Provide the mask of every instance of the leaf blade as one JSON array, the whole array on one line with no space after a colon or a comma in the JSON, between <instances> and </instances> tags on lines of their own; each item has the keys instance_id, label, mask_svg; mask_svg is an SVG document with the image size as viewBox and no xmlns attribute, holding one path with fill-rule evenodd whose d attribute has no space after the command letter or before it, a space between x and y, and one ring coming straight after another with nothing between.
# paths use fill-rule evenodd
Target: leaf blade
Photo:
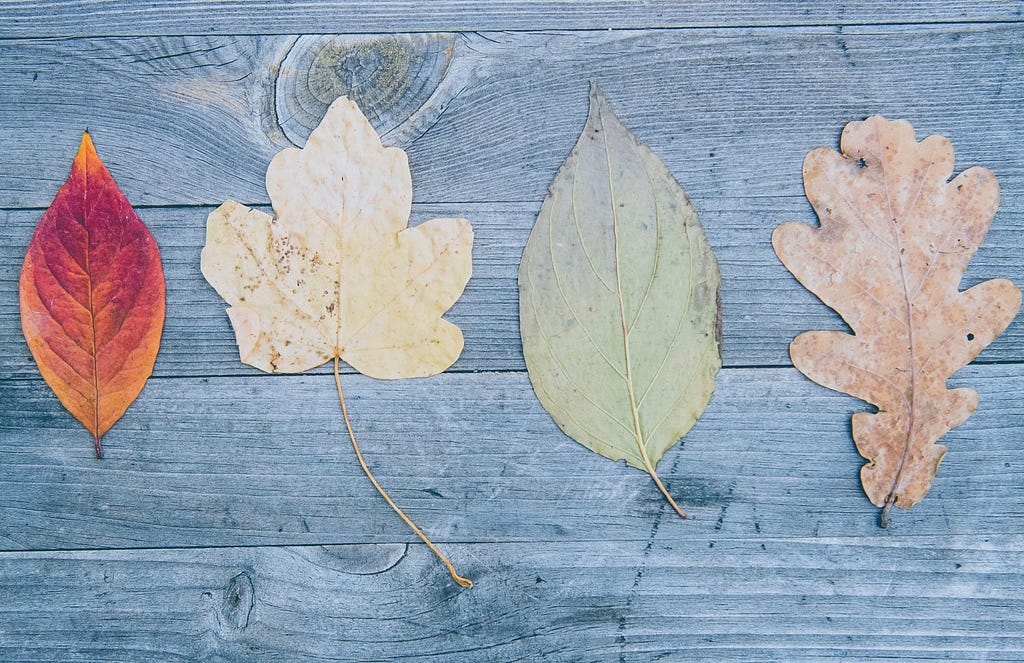
<instances>
[{"instance_id":1,"label":"leaf blade","mask_svg":"<svg viewBox=\"0 0 1024 663\"><path fill-rule=\"evenodd\" d=\"M70 173L40 221L29 244L19 280L19 294L23 332L42 376L64 406L93 436L97 457L102 457L101 437L117 422L140 393L154 366L165 316L165 286L158 247L96 153L91 137L85 132Z\"/></svg>"},{"instance_id":2,"label":"leaf blade","mask_svg":"<svg viewBox=\"0 0 1024 663\"><path fill-rule=\"evenodd\" d=\"M937 440L974 413L978 396L968 389L946 389L947 378L968 363L1010 323L1020 306L1020 290L1004 279L989 281L961 293L958 289L965 268L985 237L999 201L998 184L990 171L971 167L948 182L953 170L953 150L948 140L933 135L917 143L910 123L875 117L846 125L841 141L842 154L821 147L807 154L804 166L805 190L821 222L820 228L790 223L777 227L772 237L776 254L797 279L844 318L854 333L810 332L798 336L790 346L794 365L813 381L870 402L879 408L878 414L858 413L853 418L853 433L860 454L869 461L860 471L865 492L875 506L910 508L926 495L946 450Z\"/></svg>"},{"instance_id":3,"label":"leaf blade","mask_svg":"<svg viewBox=\"0 0 1024 663\"><path fill-rule=\"evenodd\" d=\"M473 230L465 219L436 219L408 229L412 192L407 157L401 149L383 146L376 132L354 103L343 97L335 101L303 149L291 148L276 154L267 171L267 185L276 217L229 201L209 215L201 261L204 276L228 303L243 362L269 372L303 372L337 356L368 376L386 379L429 376L446 370L462 352L462 332L441 317L458 299L471 275Z\"/></svg>"},{"instance_id":4,"label":"leaf blade","mask_svg":"<svg viewBox=\"0 0 1024 663\"><path fill-rule=\"evenodd\" d=\"M665 453L690 428L707 405L721 360L715 329L718 321L717 298L720 282L716 262L688 198L659 159L621 124L595 86L591 91L591 110L580 138L555 177L524 252L519 275L521 332L527 367L538 398L565 433L594 452L650 472ZM681 390L673 382L680 371L689 377ZM680 306L678 289L686 293Z\"/></svg>"}]
</instances>

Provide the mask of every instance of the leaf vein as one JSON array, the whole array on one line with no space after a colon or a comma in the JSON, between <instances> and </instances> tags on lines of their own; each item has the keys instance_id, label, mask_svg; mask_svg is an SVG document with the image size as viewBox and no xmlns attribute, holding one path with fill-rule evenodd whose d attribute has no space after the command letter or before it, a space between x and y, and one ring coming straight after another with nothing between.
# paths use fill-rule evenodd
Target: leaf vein
<instances>
[{"instance_id":1,"label":"leaf vein","mask_svg":"<svg viewBox=\"0 0 1024 663\"><path fill-rule=\"evenodd\" d=\"M679 338L692 304L695 284L695 273L694 249L691 234L690 224L684 220L684 233L687 239L689 263L689 287L685 307L677 322L676 330L658 368L637 404L638 411L659 378Z\"/></svg>"},{"instance_id":2,"label":"leaf vein","mask_svg":"<svg viewBox=\"0 0 1024 663\"><path fill-rule=\"evenodd\" d=\"M599 272L590 254L583 236L579 220L575 202L576 198L576 184L578 171L578 167L573 169L570 201L575 229L580 242L580 245L587 262L597 279L610 293L614 293L613 289L603 278Z\"/></svg>"},{"instance_id":3,"label":"leaf vein","mask_svg":"<svg viewBox=\"0 0 1024 663\"><path fill-rule=\"evenodd\" d=\"M531 272L528 265L526 272L528 281L531 286L530 302L539 330L539 336L542 340L545 349L555 365L576 392L580 394L585 400L631 435L634 433L616 417L595 401L587 394L563 365L549 344L549 335L544 331L534 295L536 291Z\"/></svg>"},{"instance_id":4,"label":"leaf vein","mask_svg":"<svg viewBox=\"0 0 1024 663\"><path fill-rule=\"evenodd\" d=\"M557 262L554 257L554 250L552 232L552 226L548 212L548 249L552 272L557 290L565 306L590 343L611 369L625 381L625 375L612 361L593 337L590 331L582 321L569 300L563 288L557 267Z\"/></svg>"}]
</instances>

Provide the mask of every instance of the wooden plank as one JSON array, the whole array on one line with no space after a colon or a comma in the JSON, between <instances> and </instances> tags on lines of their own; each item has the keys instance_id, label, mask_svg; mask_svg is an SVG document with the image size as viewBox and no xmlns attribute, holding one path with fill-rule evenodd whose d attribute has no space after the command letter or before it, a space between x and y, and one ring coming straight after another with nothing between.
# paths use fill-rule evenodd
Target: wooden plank
<instances>
[{"instance_id":1,"label":"wooden plank","mask_svg":"<svg viewBox=\"0 0 1024 663\"><path fill-rule=\"evenodd\" d=\"M661 28L665 27L844 24L865 23L919 23L941 21L1021 21L1021 4L1007 0L985 2L922 0L900 2L898 8L882 0L852 3L807 3L791 0L750 2L719 0L714 3L684 2L637 3L620 0L598 0L581 5L570 0L511 2L507 1L459 0L431 3L390 0L384 2L334 0L311 2L208 2L197 0L136 3L130 0L44 1L17 0L0 2L0 36L60 36L186 34L279 34L283 32L317 33L340 28L350 32L435 31Z\"/></svg>"},{"instance_id":2,"label":"wooden plank","mask_svg":"<svg viewBox=\"0 0 1024 663\"><path fill-rule=\"evenodd\" d=\"M0 659L33 661L468 660L494 661L801 660L1023 660L1024 656L1024 482L1018 441L1024 426L1024 323L1020 322L951 383L980 390L980 411L944 440L951 448L929 497L883 532L859 485L848 416L863 404L813 385L787 366L787 342L804 328L841 328L837 317L796 284L770 252L769 231L783 220L813 221L798 178L803 154L820 144L834 147L843 123L876 112L910 119L920 132L950 135L961 167L988 165L1002 181L1003 207L964 284L999 275L1024 283L1024 158L1012 148L1024 138L1024 51L1016 2L796 3L631 3L348 2L259 3L0 2L0 274L0 647ZM409 147L416 190L415 223L439 215L466 215L477 227L474 280L450 317L466 331L467 350L450 375L387 383L345 375L346 392L365 453L384 484L478 586L462 592L369 487L345 439L331 379L325 375L267 376L240 365L221 302L198 274L198 256L209 206L228 198L266 205L263 174L274 152L303 141L330 99L344 92L358 99L391 143ZM531 393L519 350L515 274L522 248L548 183L583 126L588 78L597 78L628 124L663 157L692 195L723 265L726 365L708 413L659 469L693 521L675 519L645 475L591 454L559 432ZM169 317L156 377L106 440L108 459L93 460L90 441L39 379L18 329L17 274L32 227L64 178L82 129L88 125L116 177L161 242L169 283ZM171 33L225 36L14 40L12 36ZM599 32L581 28L729 26L736 28ZM366 33L408 29L416 35L280 35L327 30ZM432 35L430 30L492 30L501 32Z\"/></svg>"},{"instance_id":3,"label":"wooden plank","mask_svg":"<svg viewBox=\"0 0 1024 663\"><path fill-rule=\"evenodd\" d=\"M422 527L459 557L459 542L645 540L658 518L674 538L855 536L911 538L928 535L1024 534L1024 464L1020 459L1020 431L1024 425L1024 364L968 366L951 383L979 390L980 411L945 438L950 450L929 496L912 510L895 514L895 533L887 534L876 527L877 510L864 498L857 475L862 462L849 435L849 415L864 405L811 383L791 369L723 369L710 407L679 448L672 449L658 468L668 488L693 517L689 522L667 517L666 504L645 474L590 453L563 435L535 399L524 373L445 374L427 379L384 382L351 375L344 380L350 411L364 451L381 482ZM327 376L266 376L259 377L154 379L104 441L106 459L95 461L90 439L39 379L0 382L0 523L0 550L36 549L398 542L415 540L363 477L343 431L333 380Z\"/></svg>"},{"instance_id":4,"label":"wooden plank","mask_svg":"<svg viewBox=\"0 0 1024 663\"><path fill-rule=\"evenodd\" d=\"M1024 559L1022 535L995 534L989 537L847 537L786 540L753 535L737 539L682 535L664 522L644 541L547 542L540 544L469 544L459 550L477 586L469 591L453 586L423 545L318 546L0 554L0 659L24 661L402 661L715 661L936 661L1020 661L1024 655Z\"/></svg>"},{"instance_id":5,"label":"wooden plank","mask_svg":"<svg viewBox=\"0 0 1024 663\"><path fill-rule=\"evenodd\" d=\"M788 344L798 333L811 329L840 329L841 319L795 281L776 258L769 242L771 228L786 220L816 221L802 197L736 201L719 208L697 203L709 238L717 253L723 276L724 358L729 366L789 365ZM465 331L466 346L453 371L524 370L519 333L517 272L521 254L540 204L510 204L416 205L413 222L439 216L465 216L474 224L476 236L474 275L462 298L448 317ZM168 285L168 312L162 344L155 370L158 376L253 375L258 371L241 364L222 300L203 279L199 270L199 254L205 238L205 221L210 208L140 209L141 218L151 227L160 246ZM18 303L18 277L25 250L40 211L0 211L0 343L7 350L0 355L0 378L30 378L39 375L21 333ZM987 278L1006 277L1024 285L1024 264L1019 257L1024 247L1024 205L1009 203L1010 210L999 212L989 238L973 262L964 283L965 288ZM979 357L981 362L1024 361L1024 318L1020 318Z\"/></svg>"},{"instance_id":6,"label":"wooden plank","mask_svg":"<svg viewBox=\"0 0 1024 663\"><path fill-rule=\"evenodd\" d=\"M981 164L995 170L1003 186L1005 208L1020 211L1024 195L1024 158L1010 147L1024 139L1024 44L1017 24L971 24L967 25L660 31L462 34L456 38L448 67L436 66L437 51L427 44L340 37L181 37L105 39L0 40L0 138L6 153L0 164L0 208L45 207L64 178L84 127L91 130L99 151L133 204L219 204L229 197L247 203L267 203L263 177L271 155L307 134L327 101L346 92L374 107L395 142L409 147L417 202L540 202L555 171L577 139L587 111L587 79L597 79L624 121L664 159L699 206L802 194L801 158L821 144L835 147L843 124L876 113L909 119L922 137L930 132L952 136L960 167ZM386 72L415 78L418 92L432 71L436 89L413 111L402 94L381 103L360 81L377 75L380 61L389 62ZM396 49L421 63L408 69L390 54ZM320 61L312 84L307 70ZM308 103L314 110L296 115Z\"/></svg>"}]
</instances>

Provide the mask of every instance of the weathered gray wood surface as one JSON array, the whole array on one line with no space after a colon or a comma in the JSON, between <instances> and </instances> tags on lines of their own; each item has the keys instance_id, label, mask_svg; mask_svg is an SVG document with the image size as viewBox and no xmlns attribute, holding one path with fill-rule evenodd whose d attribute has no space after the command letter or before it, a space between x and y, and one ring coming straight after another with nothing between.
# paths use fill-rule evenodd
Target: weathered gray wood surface
<instances>
[{"instance_id":1,"label":"weathered gray wood surface","mask_svg":"<svg viewBox=\"0 0 1024 663\"><path fill-rule=\"evenodd\" d=\"M840 320L795 283L770 252L769 233L782 220L815 221L802 195L799 164L809 148L835 145L843 123L874 113L909 119L920 132L951 136L960 168L984 164L999 176L1004 198L988 241L972 264L965 285L998 275L1024 281L1024 38L1020 2L798 3L487 3L266 3L0 2L0 468L0 660L52 661L280 660L597 661L702 660L1024 660L1024 324L1020 320L951 383L980 391L979 412L944 439L950 450L929 497L883 532L860 488L848 417L863 404L805 381L788 363L787 343L805 328L843 328ZM466 331L466 351L449 375L391 383L344 375L352 413L369 461L385 485L478 586L460 591L363 478L344 434L329 376L268 376L240 365L222 304L198 272L198 257L209 207L229 198L267 205L262 176L272 154L302 140L339 93L357 98L389 141L409 149L415 188L414 222L441 215L467 216L476 228L474 279L450 317ZM590 454L560 433L530 391L519 347L515 277L519 256L547 185L582 127L590 78L598 80L625 121L662 156L693 198L723 267L725 362L709 411L658 469L693 521L673 518L646 475ZM109 458L96 462L87 436L38 377L18 328L17 275L34 224L64 178L84 127L90 128L103 158L160 243L168 280L168 320L154 379L105 440Z\"/></svg>"},{"instance_id":2,"label":"weathered gray wood surface","mask_svg":"<svg viewBox=\"0 0 1024 663\"><path fill-rule=\"evenodd\" d=\"M464 544L459 548L479 586L466 592L448 582L424 546L376 545L10 553L0 556L0 622L8 625L0 635L0 653L6 660L35 661L362 661L691 661L951 660L1020 661L1022 638L1019 587L1024 581L1024 536L822 537L791 539L677 536L666 519L648 519L649 540L641 541Z\"/></svg>"},{"instance_id":3,"label":"weathered gray wood surface","mask_svg":"<svg viewBox=\"0 0 1024 663\"><path fill-rule=\"evenodd\" d=\"M799 0L717 0L713 3L687 0L656 0L636 3L629 0L594 0L583 4L567 0L544 1L449 0L443 3L400 1L347 0L226 2L208 2L201 0L160 0L141 3L130 0L17 0L0 2L0 36L54 36L181 34L279 34L283 32L329 33L508 30L664 28L704 26L765 26L986 21L1021 21L1021 4L1013 0L907 0L898 3L882 0L859 2L803 2Z\"/></svg>"},{"instance_id":4,"label":"weathered gray wood surface","mask_svg":"<svg viewBox=\"0 0 1024 663\"><path fill-rule=\"evenodd\" d=\"M108 457L101 464L90 458L90 441L41 380L8 380L1 389L8 415L1 427L5 462L0 468L0 517L6 525L0 544L6 550L416 541L391 512L384 508L356 464L339 415L331 376L260 376L150 380L144 395L104 439ZM479 373L390 382L346 375L346 396L363 449L391 493L439 540L456 542L645 540L654 519L671 513L647 475L589 453L562 434L536 400L523 373ZM887 536L876 527L877 510L863 498L857 476L861 461L849 437L849 415L860 408L854 399L821 389L790 369L726 369L720 374L713 402L681 446L669 452L659 468L666 483L693 517L692 522L665 520L676 538L732 536L740 537ZM895 536L1024 534L1024 464L1014 435L1024 429L1024 374L1016 364L967 367L953 383L977 389L983 402L977 413L945 438L950 450L929 499L899 517Z\"/></svg>"},{"instance_id":5,"label":"weathered gray wood surface","mask_svg":"<svg viewBox=\"0 0 1024 663\"><path fill-rule=\"evenodd\" d=\"M1024 26L1014 23L973 23L964 25L839 27L459 34L451 51L451 62L426 103L406 118L393 140L409 149L416 202L540 202L555 172L576 140L586 116L588 79L596 79L623 120L664 159L701 210L728 204L770 229L778 220L760 216L781 198L803 199L800 164L810 148L836 144L844 123L875 113L908 119L922 136L935 133L952 136L959 166L983 164L998 174L1008 209L1022 209L1015 193L1024 192L1024 164L1009 147L1021 139L1024 123L1019 112L1024 94ZM347 49L345 38L284 36L260 37L169 37L159 38L0 40L0 141L8 155L0 163L0 208L46 207L66 174L66 166L86 126L126 195L136 205L218 205L228 197L247 204L268 203L264 182L267 163L276 152L303 138L320 119L311 113L296 117L295 106L314 107L345 92L377 111L377 88L360 85L383 63L436 56L428 44L382 39L377 48L360 37ZM325 69L314 81L287 73L289 66L306 62L305 49L326 60Z\"/></svg>"}]
</instances>

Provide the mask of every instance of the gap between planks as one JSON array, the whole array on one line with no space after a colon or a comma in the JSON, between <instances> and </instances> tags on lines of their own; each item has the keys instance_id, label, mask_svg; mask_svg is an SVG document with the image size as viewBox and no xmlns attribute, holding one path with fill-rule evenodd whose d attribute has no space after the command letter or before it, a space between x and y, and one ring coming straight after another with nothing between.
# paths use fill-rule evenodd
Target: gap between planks
<instances>
[{"instance_id":1,"label":"gap between planks","mask_svg":"<svg viewBox=\"0 0 1024 663\"><path fill-rule=\"evenodd\" d=\"M359 31L327 31L305 30L300 33L292 32L197 32L137 33L99 33L81 34L47 33L8 35L0 35L0 43L7 41L46 40L135 39L209 37L288 37L302 35L358 36L377 35L433 35L443 31L458 34L474 34L483 37L489 34L554 34L617 33L693 32L702 31L763 31L850 28L855 29L917 27L1016 25L1024 22L1024 17L1013 19L970 19L956 20L942 19L909 21L833 22L761 24L654 25L646 26L611 27L503 28L459 29L453 30L431 29L403 29L392 31L369 30Z\"/></svg>"}]
</instances>

